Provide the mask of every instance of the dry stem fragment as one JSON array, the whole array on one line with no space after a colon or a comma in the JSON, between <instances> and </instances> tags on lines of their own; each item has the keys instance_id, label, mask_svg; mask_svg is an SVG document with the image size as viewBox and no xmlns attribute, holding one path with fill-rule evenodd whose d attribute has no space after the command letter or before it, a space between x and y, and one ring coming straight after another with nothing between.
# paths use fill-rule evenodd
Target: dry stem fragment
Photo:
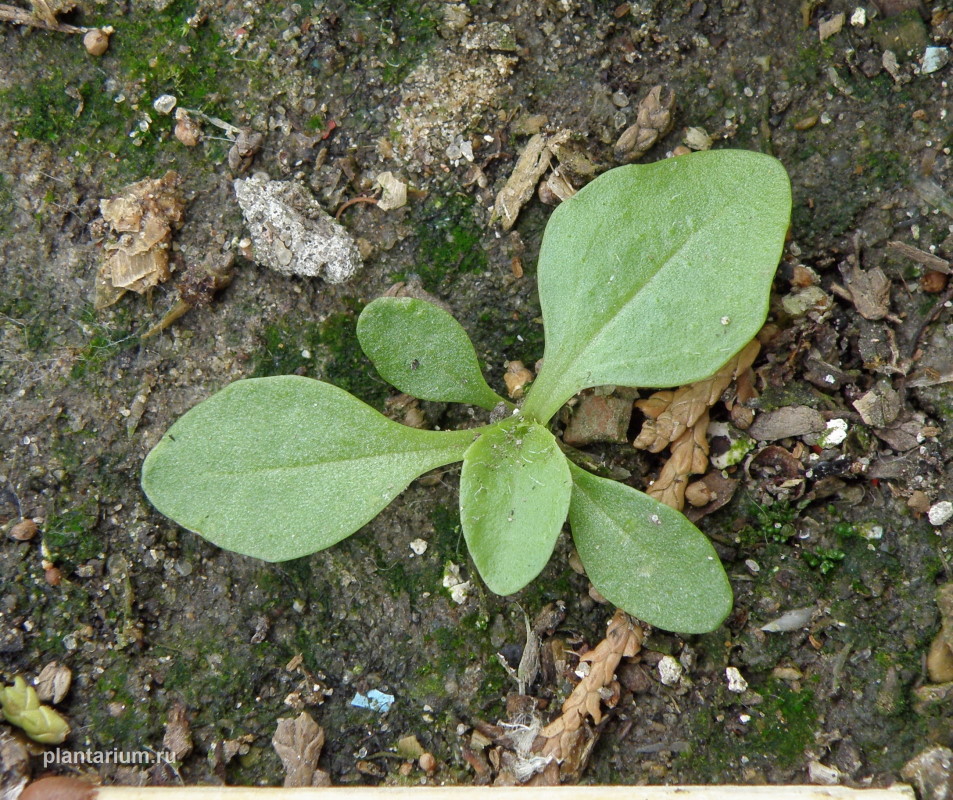
<instances>
[{"instance_id":1,"label":"dry stem fragment","mask_svg":"<svg viewBox=\"0 0 953 800\"><path fill-rule=\"evenodd\" d=\"M562 714L541 730L542 744L538 748L542 755L551 757L562 763L579 747L580 737L588 732L587 717L591 717L594 724L598 725L604 716L601 706L604 690L612 686L615 681L615 671L623 657L633 657L639 653L644 633L623 610L618 610L608 625L606 638L591 651L583 656L579 661L589 664L589 672L574 689L562 706Z\"/></svg>"},{"instance_id":2,"label":"dry stem fragment","mask_svg":"<svg viewBox=\"0 0 953 800\"><path fill-rule=\"evenodd\" d=\"M689 475L704 473L708 465L709 446L707 436L709 418L708 409L705 410L692 427L685 430L671 445L671 455L664 465L657 479L647 490L647 494L677 510L681 510L684 506L686 489Z\"/></svg>"}]
</instances>

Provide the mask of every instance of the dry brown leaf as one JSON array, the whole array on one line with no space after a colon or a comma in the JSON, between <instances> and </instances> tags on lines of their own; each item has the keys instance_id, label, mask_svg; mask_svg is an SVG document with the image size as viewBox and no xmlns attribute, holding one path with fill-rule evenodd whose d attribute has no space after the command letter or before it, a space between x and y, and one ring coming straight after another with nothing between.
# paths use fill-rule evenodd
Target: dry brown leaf
<instances>
[{"instance_id":1,"label":"dry brown leaf","mask_svg":"<svg viewBox=\"0 0 953 800\"><path fill-rule=\"evenodd\" d=\"M325 732L307 712L303 712L294 720L285 718L279 719L275 733L272 739L272 745L279 756L286 772L284 787L330 786L330 775L317 767L318 761L325 742Z\"/></svg>"},{"instance_id":2,"label":"dry brown leaf","mask_svg":"<svg viewBox=\"0 0 953 800\"><path fill-rule=\"evenodd\" d=\"M887 317L889 313L891 281L879 267L868 270L863 269L855 263L852 263L849 270L841 269L845 280L846 288L835 284L831 288L833 292L853 303L858 313L867 320L875 321Z\"/></svg>"},{"instance_id":3,"label":"dry brown leaf","mask_svg":"<svg viewBox=\"0 0 953 800\"><path fill-rule=\"evenodd\" d=\"M703 413L717 401L731 382L750 369L760 349L760 344L754 339L713 376L707 379L681 387L674 391L668 390L656 393L644 400L637 401L636 405L648 418L633 445L641 449L647 449L651 452L659 452L667 445L681 438L687 429L694 426Z\"/></svg>"},{"instance_id":4,"label":"dry brown leaf","mask_svg":"<svg viewBox=\"0 0 953 800\"><path fill-rule=\"evenodd\" d=\"M680 437L671 444L671 455L664 465L658 477L648 489L647 494L677 510L683 510L685 501L685 493L690 475L704 473L708 466L709 448L707 434L709 419L707 407L691 428L684 430Z\"/></svg>"},{"instance_id":5,"label":"dry brown leaf","mask_svg":"<svg viewBox=\"0 0 953 800\"><path fill-rule=\"evenodd\" d=\"M163 739L163 748L167 751L172 753L174 760L181 762L193 749L193 744L186 706L180 702L175 702L170 709Z\"/></svg>"},{"instance_id":6,"label":"dry brown leaf","mask_svg":"<svg viewBox=\"0 0 953 800\"><path fill-rule=\"evenodd\" d=\"M522 207L532 196L542 176L550 167L553 156L553 149L569 140L570 131L562 131L550 137L539 134L532 136L520 156L511 174L503 188L496 196L493 214L494 219L499 219L504 232L511 229Z\"/></svg>"},{"instance_id":7,"label":"dry brown leaf","mask_svg":"<svg viewBox=\"0 0 953 800\"><path fill-rule=\"evenodd\" d=\"M644 633L623 610L618 610L608 625L606 637L591 651L581 657L580 662L589 664L589 672L574 689L562 706L561 715L540 731L541 744L537 746L541 755L551 757L561 763L577 763L576 769L580 772L584 762L579 764L580 749L591 749L591 743L586 747L587 742L593 738L587 726L587 718L591 718L596 726L603 719L601 691L611 686L615 679L615 671L623 657L633 657L640 652Z\"/></svg>"}]
</instances>

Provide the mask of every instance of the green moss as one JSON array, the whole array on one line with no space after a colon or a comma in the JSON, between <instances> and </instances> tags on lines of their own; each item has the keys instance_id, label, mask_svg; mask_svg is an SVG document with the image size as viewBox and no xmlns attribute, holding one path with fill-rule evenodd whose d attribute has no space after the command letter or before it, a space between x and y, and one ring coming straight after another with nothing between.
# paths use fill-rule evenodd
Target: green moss
<instances>
[{"instance_id":1,"label":"green moss","mask_svg":"<svg viewBox=\"0 0 953 800\"><path fill-rule=\"evenodd\" d=\"M436 195L423 204L415 216L417 243L416 251L421 259L416 268L426 288L434 292L458 273L479 272L486 268L487 259L482 247L483 229L474 216L475 201L471 196L455 193Z\"/></svg>"},{"instance_id":2,"label":"green moss","mask_svg":"<svg viewBox=\"0 0 953 800\"><path fill-rule=\"evenodd\" d=\"M747 517L749 521L737 535L739 542L746 545L753 545L770 542L783 543L789 540L796 532L793 522L800 513L800 508L786 501L782 501L769 506L752 502L747 505Z\"/></svg>"},{"instance_id":3,"label":"green moss","mask_svg":"<svg viewBox=\"0 0 953 800\"><path fill-rule=\"evenodd\" d=\"M398 85L428 52L436 40L441 8L438 4L424 0L348 0L341 8L343 28L352 32L352 36L358 33L364 38L363 54L376 56L373 60L379 67L382 80L389 85Z\"/></svg>"},{"instance_id":4,"label":"green moss","mask_svg":"<svg viewBox=\"0 0 953 800\"><path fill-rule=\"evenodd\" d=\"M303 375L324 380L346 390L380 410L389 391L385 382L378 376L371 363L361 351L355 332L356 318L361 308L360 304L350 300L351 309L330 315L322 323L310 322L297 325L284 321L266 326L261 335L261 347L253 356L252 377L292 374Z\"/></svg>"},{"instance_id":5,"label":"green moss","mask_svg":"<svg viewBox=\"0 0 953 800\"><path fill-rule=\"evenodd\" d=\"M89 734L93 741L108 749L127 750L141 750L145 745L158 746L162 737L162 711L149 696L143 697L130 686L131 676L126 661L118 661L110 665L86 694Z\"/></svg>"},{"instance_id":6,"label":"green moss","mask_svg":"<svg viewBox=\"0 0 953 800\"><path fill-rule=\"evenodd\" d=\"M101 535L96 532L98 517L94 502L90 501L83 505L50 515L43 532L43 541L56 562L62 566L72 568L102 554L104 545Z\"/></svg>"},{"instance_id":7,"label":"green moss","mask_svg":"<svg viewBox=\"0 0 953 800\"><path fill-rule=\"evenodd\" d=\"M197 153L161 146L171 140L171 119L159 116L150 105L162 93L176 94L180 106L228 117L221 98L228 96L230 83L247 83L239 64L226 52L220 36L211 23L191 27L187 22L199 6L194 0L176 0L160 12L127 15L121 22L93 16L82 21L87 24L114 24L117 29L101 65L70 37L44 38L42 45L27 41L21 44L17 57L34 80L0 92L0 108L12 121L20 137L55 145L60 153L75 162L91 164L104 182L120 185L181 161L189 161L193 172L210 167L223 158L226 148L214 141ZM119 86L105 83L108 75L118 76Z\"/></svg>"},{"instance_id":8,"label":"green moss","mask_svg":"<svg viewBox=\"0 0 953 800\"><path fill-rule=\"evenodd\" d=\"M455 504L451 506L441 504L435 507L431 513L431 521L435 532L430 544L438 560L442 563L451 560L457 562L467 557L467 551L463 537L459 511L459 506Z\"/></svg>"}]
</instances>

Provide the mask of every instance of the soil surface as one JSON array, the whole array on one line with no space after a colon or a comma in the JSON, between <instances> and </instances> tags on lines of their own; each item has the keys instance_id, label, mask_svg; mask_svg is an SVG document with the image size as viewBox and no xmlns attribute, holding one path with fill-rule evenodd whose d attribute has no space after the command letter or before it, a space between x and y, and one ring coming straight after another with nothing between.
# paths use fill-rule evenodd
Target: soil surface
<instances>
[{"instance_id":1,"label":"soil surface","mask_svg":"<svg viewBox=\"0 0 953 800\"><path fill-rule=\"evenodd\" d=\"M468 560L457 511L458 468L419 479L360 533L314 556L274 565L223 551L157 514L138 487L141 462L169 425L192 406L238 378L293 373L330 380L382 410L393 392L359 352L353 328L361 307L399 281L420 286L446 303L472 336L490 384L502 392L505 362L543 356L534 264L550 206L531 197L512 232L502 232L490 209L532 133L570 131L572 147L603 171L620 163L613 147L653 85L675 93L674 126L641 160L661 160L683 146L756 149L781 159L793 182L794 216L755 370L750 415L713 408L714 421L761 425L727 475L737 483L730 502L698 520L722 556L736 595L734 612L719 630L699 637L650 631L640 658L624 662L582 781L607 783L834 782L857 786L890 784L908 760L931 744L953 745L949 689L928 673L925 657L940 627L936 589L951 579L949 502L953 361L944 263L953 258L951 5L904 2L691 2L319 0L294 4L229 0L84 0L61 21L116 29L104 56L88 55L79 36L4 23L0 29L0 526L0 678L35 677L54 660L70 670L73 686L55 705L72 726L61 751L173 750L173 766L59 765L47 769L115 782L281 784L286 773L271 741L278 721L307 711L327 735L319 765L334 783L468 783L507 779L492 727L518 710L517 687L500 661L519 662L530 620L551 604L564 604L566 616L546 629L542 675L529 691L548 720L578 679L576 655L602 639L612 612L576 570L568 531L541 577L516 597L500 598L484 589ZM409 186L407 205L387 211L363 201L345 208L339 218L362 252L364 267L342 283L280 274L254 262L232 183L240 168L228 125L265 135L250 171L304 184L331 214L351 199L376 195L376 177L387 171ZM99 201L171 169L179 173L187 206L171 242L171 280L97 309L97 281L105 251ZM622 443L582 447L644 489L665 459ZM172 94L200 132L197 146L185 146L153 101ZM427 427L473 425L485 412L421 403ZM184 295L195 306L160 333L144 337ZM373 689L394 697L386 711L352 703ZM456 567L471 590L453 597L443 578ZM681 665L682 677L663 683L658 666L669 655ZM818 438L817 415L836 434Z\"/></svg>"}]
</instances>

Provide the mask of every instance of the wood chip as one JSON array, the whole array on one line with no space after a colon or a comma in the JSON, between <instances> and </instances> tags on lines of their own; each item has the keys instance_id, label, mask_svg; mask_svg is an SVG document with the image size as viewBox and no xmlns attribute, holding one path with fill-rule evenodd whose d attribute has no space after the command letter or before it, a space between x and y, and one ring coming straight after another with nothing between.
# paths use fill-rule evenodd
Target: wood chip
<instances>
[{"instance_id":1,"label":"wood chip","mask_svg":"<svg viewBox=\"0 0 953 800\"><path fill-rule=\"evenodd\" d=\"M820 412L805 406L791 406L758 415L746 433L760 441L774 441L790 437L797 437L812 433L820 433L826 429L826 420Z\"/></svg>"},{"instance_id":2,"label":"wood chip","mask_svg":"<svg viewBox=\"0 0 953 800\"><path fill-rule=\"evenodd\" d=\"M888 249L897 255L907 258L923 265L930 270L946 274L950 274L951 270L949 261L940 257L905 243L897 241L889 241L887 244Z\"/></svg>"}]
</instances>

